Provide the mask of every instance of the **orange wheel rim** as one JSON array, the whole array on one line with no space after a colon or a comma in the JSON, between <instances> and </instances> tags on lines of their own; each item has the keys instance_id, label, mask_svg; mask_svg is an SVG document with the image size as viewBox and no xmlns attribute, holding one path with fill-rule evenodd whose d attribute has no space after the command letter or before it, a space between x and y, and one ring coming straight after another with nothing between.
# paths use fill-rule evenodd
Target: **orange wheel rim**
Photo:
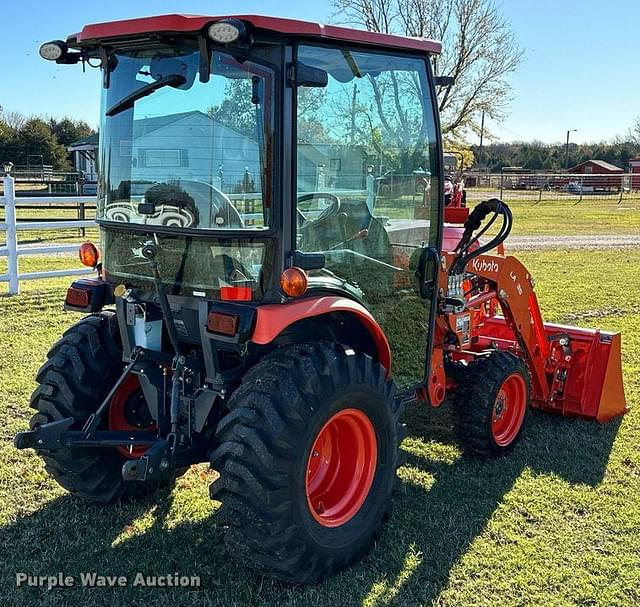
<instances>
[{"instance_id":1,"label":"orange wheel rim","mask_svg":"<svg viewBox=\"0 0 640 607\"><path fill-rule=\"evenodd\" d=\"M512 373L505 380L500 388L493 406L491 428L493 439L498 446L507 446L513 442L517 436L523 423L527 402L527 388L524 378L518 373Z\"/></svg>"},{"instance_id":2,"label":"orange wheel rim","mask_svg":"<svg viewBox=\"0 0 640 607\"><path fill-rule=\"evenodd\" d=\"M128 431L137 432L145 430L150 431L154 430L156 426L153 422L141 425L137 425L131 421L136 414L135 403L131 400L140 398L141 394L141 389L139 381L136 375L130 374L125 379L112 398L109 408L108 423L109 430L114 431ZM119 452L127 458L138 459L145 453L149 446L147 445L140 446L131 448L123 446L116 447Z\"/></svg>"},{"instance_id":3,"label":"orange wheel rim","mask_svg":"<svg viewBox=\"0 0 640 607\"><path fill-rule=\"evenodd\" d=\"M306 479L306 496L309 509L314 519L321 525L327 527L337 527L346 523L356 515L364 503L372 486L377 464L377 439L373 425L369 418L362 410L349 408L341 411L331 417L324 425L316 437L307 462Z\"/></svg>"}]
</instances>

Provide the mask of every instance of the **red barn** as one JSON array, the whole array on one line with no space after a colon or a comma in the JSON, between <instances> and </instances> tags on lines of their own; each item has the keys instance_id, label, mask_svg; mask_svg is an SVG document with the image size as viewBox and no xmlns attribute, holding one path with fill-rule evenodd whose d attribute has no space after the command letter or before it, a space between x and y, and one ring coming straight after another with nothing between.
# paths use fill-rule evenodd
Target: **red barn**
<instances>
[{"instance_id":1,"label":"red barn","mask_svg":"<svg viewBox=\"0 0 640 607\"><path fill-rule=\"evenodd\" d=\"M583 187L587 187L599 190L609 190L614 189L620 191L623 185L623 179L624 171L623 169L605 161L599 160L588 160L568 169L568 173L573 173L588 176L580 179Z\"/></svg>"},{"instance_id":2,"label":"red barn","mask_svg":"<svg viewBox=\"0 0 640 607\"><path fill-rule=\"evenodd\" d=\"M636 157L629 160L630 173L632 173L631 182L631 189L636 190L640 190L640 157Z\"/></svg>"}]
</instances>

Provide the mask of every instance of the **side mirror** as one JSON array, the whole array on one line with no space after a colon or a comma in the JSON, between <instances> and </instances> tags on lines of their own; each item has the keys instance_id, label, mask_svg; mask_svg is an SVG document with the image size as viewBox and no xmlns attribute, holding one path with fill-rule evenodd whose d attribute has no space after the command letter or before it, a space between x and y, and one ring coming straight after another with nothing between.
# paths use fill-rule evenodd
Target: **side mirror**
<instances>
[{"instance_id":1,"label":"side mirror","mask_svg":"<svg viewBox=\"0 0 640 607\"><path fill-rule=\"evenodd\" d=\"M295 85L299 87L313 87L322 88L328 86L328 72L319 68L312 67L298 61L295 65L295 76L294 74Z\"/></svg>"},{"instance_id":2,"label":"side mirror","mask_svg":"<svg viewBox=\"0 0 640 607\"><path fill-rule=\"evenodd\" d=\"M452 76L434 76L434 82L435 86L444 87L452 87L455 83L455 78Z\"/></svg>"},{"instance_id":3,"label":"side mirror","mask_svg":"<svg viewBox=\"0 0 640 607\"><path fill-rule=\"evenodd\" d=\"M415 274L417 279L419 292L421 298L429 300L433 297L437 286L437 282L440 260L440 255L437 249L430 247L426 247L421 252L417 268Z\"/></svg>"}]
</instances>

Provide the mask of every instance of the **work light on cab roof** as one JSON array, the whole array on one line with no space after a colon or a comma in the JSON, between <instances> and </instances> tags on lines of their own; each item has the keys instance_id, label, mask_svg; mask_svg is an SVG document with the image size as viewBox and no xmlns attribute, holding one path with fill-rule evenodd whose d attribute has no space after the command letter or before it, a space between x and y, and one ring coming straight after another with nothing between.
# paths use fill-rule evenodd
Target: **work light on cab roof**
<instances>
[{"instance_id":1,"label":"work light on cab roof","mask_svg":"<svg viewBox=\"0 0 640 607\"><path fill-rule=\"evenodd\" d=\"M55 61L61 58L68 50L68 45L63 41L57 40L42 44L39 49L39 53L42 58L49 61Z\"/></svg>"},{"instance_id":2,"label":"work light on cab roof","mask_svg":"<svg viewBox=\"0 0 640 607\"><path fill-rule=\"evenodd\" d=\"M242 21L235 19L228 19L211 24L208 28L208 34L212 41L222 44L229 44L243 41L246 36L246 28Z\"/></svg>"},{"instance_id":3,"label":"work light on cab roof","mask_svg":"<svg viewBox=\"0 0 640 607\"><path fill-rule=\"evenodd\" d=\"M352 564L373 544L388 513L405 430L401 420L405 402L438 408L446 399L455 410L455 430L465 452L482 457L503 456L523 438L529 407L605 423L627 411L620 365L621 334L543 322L529 271L502 248L514 221L509 207L497 198L481 202L470 213L462 191L443 189L445 160L438 116L438 89L453 85L451 77L433 74L439 42L271 17L168 15L90 25L67 39L42 45L41 56L57 63L77 63L101 69L100 169L96 213L102 255L90 242L81 246L81 260L100 275L74 281L66 295L65 309L90 314L63 333L38 374L31 429L15 436L17 448L33 448L45 458L47 471L72 493L101 503L142 495L171 484L193 464L208 462L218 473L209 494L223 504L215 516L229 548L246 564L292 583L314 583Z\"/></svg>"}]
</instances>

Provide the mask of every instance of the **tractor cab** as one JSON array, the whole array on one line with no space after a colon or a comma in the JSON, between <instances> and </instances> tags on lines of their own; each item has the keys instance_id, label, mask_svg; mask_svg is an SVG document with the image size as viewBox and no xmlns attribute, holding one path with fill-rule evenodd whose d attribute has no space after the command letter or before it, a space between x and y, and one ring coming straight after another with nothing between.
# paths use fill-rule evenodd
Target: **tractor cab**
<instances>
[{"instance_id":1,"label":"tractor cab","mask_svg":"<svg viewBox=\"0 0 640 607\"><path fill-rule=\"evenodd\" d=\"M154 292L153 269L143 254L144 244L151 240L157 250L157 272L170 297L182 297L176 319L186 341L200 340L197 321L189 321L202 302L242 302L254 307L304 297L327 295L349 298L373 312L388 338L392 353L403 351L396 374L408 388L424 380L427 330L418 341L390 326L405 317L426 328L433 298L421 296L416 271L425 248L438 249L441 229L442 159L431 57L440 51L438 43L260 17L215 18L174 16L90 26L67 41L68 49L58 61L100 61L102 84L97 222L102 229L102 275L110 285L124 284L133 293Z\"/></svg>"}]
</instances>

